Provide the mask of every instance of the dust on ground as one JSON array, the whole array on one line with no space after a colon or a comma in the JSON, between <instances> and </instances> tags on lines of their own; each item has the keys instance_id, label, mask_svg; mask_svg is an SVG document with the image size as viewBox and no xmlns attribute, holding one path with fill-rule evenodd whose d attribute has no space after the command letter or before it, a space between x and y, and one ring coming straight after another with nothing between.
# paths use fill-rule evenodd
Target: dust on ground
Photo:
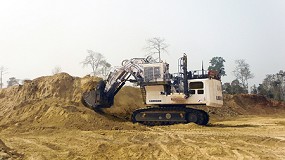
<instances>
[{"instance_id":1,"label":"dust on ground","mask_svg":"<svg viewBox=\"0 0 285 160\"><path fill-rule=\"evenodd\" d=\"M134 124L129 121L130 114L136 109L144 106L139 88L124 87L115 98L115 105L111 108L105 110L106 114L99 114L83 106L80 101L82 93L93 88L100 79L88 76L82 78L69 76L66 72L52 76L41 77L31 81L27 81L22 85L0 90L0 159L126 159L285 159L285 121L284 116L285 107L284 103L273 101L257 95L225 95L223 108L206 108L211 117L210 124L206 126L198 126L194 124L181 124L169 126L162 126L148 127L138 124Z\"/></svg>"}]
</instances>

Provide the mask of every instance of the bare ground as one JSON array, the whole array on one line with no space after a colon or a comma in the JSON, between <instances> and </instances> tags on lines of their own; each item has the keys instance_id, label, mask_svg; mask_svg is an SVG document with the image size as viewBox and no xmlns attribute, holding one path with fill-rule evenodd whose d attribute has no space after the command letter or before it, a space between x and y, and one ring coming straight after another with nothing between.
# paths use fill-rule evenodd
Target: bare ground
<instances>
[{"instance_id":1,"label":"bare ground","mask_svg":"<svg viewBox=\"0 0 285 160\"><path fill-rule=\"evenodd\" d=\"M24 154L25 156L18 159L32 159L285 159L285 118L272 116L272 117L253 116L239 117L225 121L213 122L206 126L198 126L194 124L181 124L170 126L158 126L132 130L99 130L89 131L46 128L39 130L31 130L21 133L12 134L13 128L8 128L1 131L0 136L2 140L6 145L15 150L17 154ZM139 125L128 122L119 122L128 125Z\"/></svg>"}]
</instances>

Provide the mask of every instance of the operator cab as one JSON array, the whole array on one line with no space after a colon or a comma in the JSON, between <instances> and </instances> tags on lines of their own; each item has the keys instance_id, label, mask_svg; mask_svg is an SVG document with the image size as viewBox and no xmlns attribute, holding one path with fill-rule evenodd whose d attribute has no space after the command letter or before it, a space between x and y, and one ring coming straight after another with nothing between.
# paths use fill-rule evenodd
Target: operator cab
<instances>
[{"instance_id":1,"label":"operator cab","mask_svg":"<svg viewBox=\"0 0 285 160\"><path fill-rule=\"evenodd\" d=\"M160 63L150 63L141 65L143 66L144 83L156 83L161 82L159 83L165 82L169 82L171 81L170 78L171 77L169 73L169 64L164 62Z\"/></svg>"}]
</instances>

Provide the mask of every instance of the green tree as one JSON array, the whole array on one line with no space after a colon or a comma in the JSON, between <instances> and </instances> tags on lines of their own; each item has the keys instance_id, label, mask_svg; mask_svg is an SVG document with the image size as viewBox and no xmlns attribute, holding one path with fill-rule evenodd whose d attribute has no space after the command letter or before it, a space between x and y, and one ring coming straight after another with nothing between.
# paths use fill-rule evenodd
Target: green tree
<instances>
[{"instance_id":1,"label":"green tree","mask_svg":"<svg viewBox=\"0 0 285 160\"><path fill-rule=\"evenodd\" d=\"M267 96L267 91L264 86L263 84L259 84L258 88L257 86L257 91L259 95Z\"/></svg>"},{"instance_id":2,"label":"green tree","mask_svg":"<svg viewBox=\"0 0 285 160\"><path fill-rule=\"evenodd\" d=\"M224 83L223 86L223 92L227 94L237 94L246 93L246 92L243 88L240 83L236 78L235 80L234 80L230 83Z\"/></svg>"},{"instance_id":3,"label":"green tree","mask_svg":"<svg viewBox=\"0 0 285 160\"><path fill-rule=\"evenodd\" d=\"M228 94L232 94L232 90L231 85L230 83L225 83L222 85L223 91L223 93Z\"/></svg>"},{"instance_id":4,"label":"green tree","mask_svg":"<svg viewBox=\"0 0 285 160\"><path fill-rule=\"evenodd\" d=\"M285 76L285 72L282 70L281 69L278 73L274 74L270 74L265 76L267 77L263 80L262 84L259 85L258 89L258 93L265 96L269 98L272 98L278 100L285 100L285 93L284 95L285 87L285 82L284 84Z\"/></svg>"},{"instance_id":5,"label":"green tree","mask_svg":"<svg viewBox=\"0 0 285 160\"><path fill-rule=\"evenodd\" d=\"M240 80L235 79L237 80L233 80L231 83L232 90L232 94L237 94L246 93L247 91L248 90L245 91L240 82L238 81Z\"/></svg>"},{"instance_id":6,"label":"green tree","mask_svg":"<svg viewBox=\"0 0 285 160\"><path fill-rule=\"evenodd\" d=\"M210 62L210 67L209 65L208 70L213 70L219 73L220 76L226 76L225 67L224 69L224 64L226 61L221 57L214 57L210 60L209 64Z\"/></svg>"}]
</instances>

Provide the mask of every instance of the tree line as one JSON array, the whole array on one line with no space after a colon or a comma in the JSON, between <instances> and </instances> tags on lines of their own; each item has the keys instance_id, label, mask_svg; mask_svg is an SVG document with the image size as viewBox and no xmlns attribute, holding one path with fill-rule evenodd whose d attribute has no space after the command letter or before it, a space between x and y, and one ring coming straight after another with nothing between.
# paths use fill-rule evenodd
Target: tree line
<instances>
[{"instance_id":1,"label":"tree line","mask_svg":"<svg viewBox=\"0 0 285 160\"><path fill-rule=\"evenodd\" d=\"M266 75L266 77L263 81L258 87L254 86L253 87L253 88L257 93L265 96L269 98L272 98L276 100L280 100L285 101L285 97L284 93L285 89L285 85L284 81L285 73L283 70L278 71L280 72L274 74L270 74Z\"/></svg>"},{"instance_id":2,"label":"tree line","mask_svg":"<svg viewBox=\"0 0 285 160\"><path fill-rule=\"evenodd\" d=\"M267 76L266 77L262 82L262 83L257 86L254 84L253 86L249 87L248 84L248 80L254 78L254 74L250 71L250 66L244 59L240 59L235 61L236 66L233 72L233 73L236 78L231 82L223 83L222 88L223 86L223 93L230 94L249 94L247 93L263 95L268 98L274 99L276 100L285 101L285 93L284 95L285 87L285 82L284 84L285 77L285 73L282 69L278 73L265 75ZM210 61L210 65L208 69L211 70L219 71L221 76L226 76L225 71L224 64L225 60L221 57L213 57ZM249 88L250 88L250 92L249 93Z\"/></svg>"}]
</instances>

